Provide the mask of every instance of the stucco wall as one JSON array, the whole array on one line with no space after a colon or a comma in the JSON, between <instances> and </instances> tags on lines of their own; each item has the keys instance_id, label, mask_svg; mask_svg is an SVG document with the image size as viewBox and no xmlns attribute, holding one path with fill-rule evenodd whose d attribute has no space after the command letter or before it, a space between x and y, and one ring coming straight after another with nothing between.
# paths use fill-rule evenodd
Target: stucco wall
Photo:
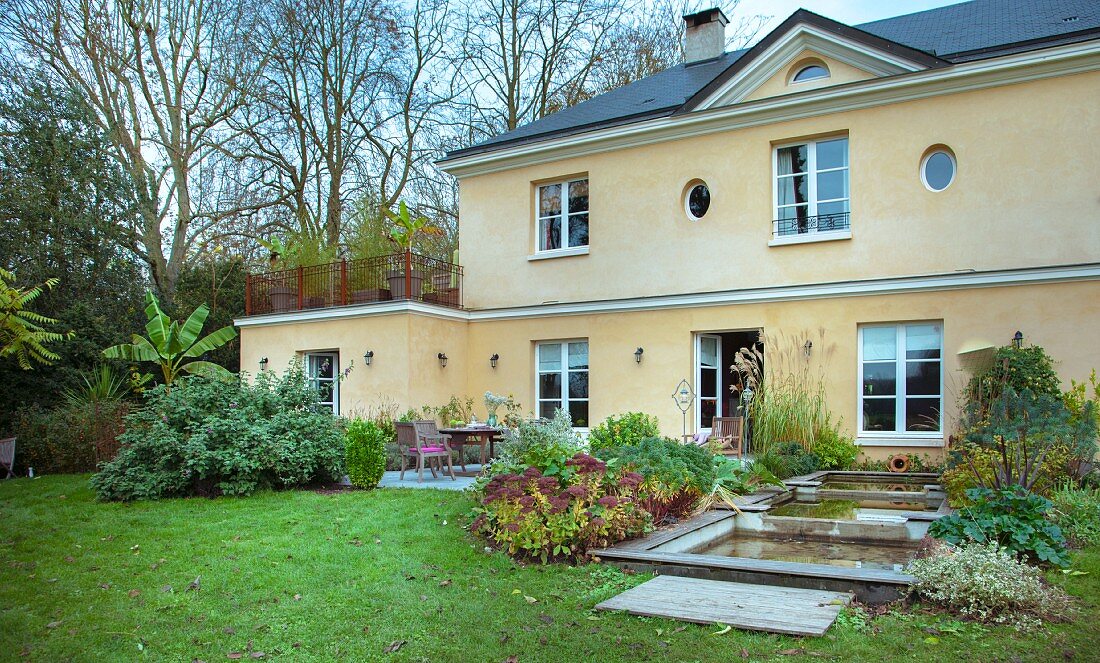
<instances>
[{"instance_id":1,"label":"stucco wall","mask_svg":"<svg viewBox=\"0 0 1100 663\"><path fill-rule=\"evenodd\" d=\"M1092 72L736 130L730 132L648 145L461 179L461 240L466 302L472 309L574 301L945 272L1089 262L1100 256L1100 158L1100 73ZM849 133L852 240L771 247L773 143L836 132ZM590 176L590 255L528 262L533 245L534 182L584 172ZM950 188L936 194L925 189L917 172L922 155L933 144L948 144L958 157L958 176ZM702 221L690 222L683 213L681 195L687 181L705 179L712 191L712 208Z\"/></svg>"},{"instance_id":2,"label":"stucco wall","mask_svg":"<svg viewBox=\"0 0 1100 663\"><path fill-rule=\"evenodd\" d=\"M850 65L808 49L805 49L770 78L759 85L755 90L745 97L744 102L798 92L872 78L872 74ZM791 86L789 82L797 70L813 62L804 62L808 59L816 59L826 64L830 74L829 78L797 83Z\"/></svg>"},{"instance_id":3,"label":"stucco wall","mask_svg":"<svg viewBox=\"0 0 1100 663\"><path fill-rule=\"evenodd\" d=\"M1005 343L1020 329L1029 342L1044 346L1057 361L1062 379L1085 379L1092 368L1100 366L1100 350L1093 334L1100 320L1100 281L1069 283L675 309L625 313L471 322L440 320L417 314L373 316L334 321L247 327L242 330L242 365L254 365L260 355L268 355L274 368L301 350L337 348L356 360L357 367L342 387L345 415L390 397L403 407L443 403L452 395L471 395L479 405L482 392L512 393L528 411L535 400L534 347L536 341L587 338L590 345L590 415L593 423L625 410L644 411L659 417L664 434L679 436L682 418L670 396L680 379L694 380L693 333L762 328L769 339L786 338L789 344L800 345L808 338L814 342L809 361L825 372L829 406L850 434L855 434L857 399L857 327L866 323L942 320L944 324L944 382L948 432L955 413L955 399L967 379L958 352ZM375 363L368 369L359 366L366 348L375 349ZM897 447L879 446L864 449L869 456L883 456ZM436 353L445 350L450 360L446 369L439 368ZM766 362L778 359L776 345L765 348ZM633 353L636 347L645 348L643 363L636 364ZM490 368L489 355L500 354L497 369ZM919 451L935 455L937 448L919 447Z\"/></svg>"}]
</instances>

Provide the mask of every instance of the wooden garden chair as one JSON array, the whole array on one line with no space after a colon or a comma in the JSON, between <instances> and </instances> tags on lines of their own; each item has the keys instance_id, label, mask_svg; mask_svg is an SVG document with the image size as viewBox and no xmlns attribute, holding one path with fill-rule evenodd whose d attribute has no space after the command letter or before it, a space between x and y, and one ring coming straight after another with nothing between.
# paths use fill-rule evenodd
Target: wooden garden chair
<instances>
[{"instance_id":1,"label":"wooden garden chair","mask_svg":"<svg viewBox=\"0 0 1100 663\"><path fill-rule=\"evenodd\" d=\"M14 465L16 437L0 440L0 469L7 469L7 474L5 478L12 478L14 475L13 471Z\"/></svg>"},{"instance_id":2,"label":"wooden garden chair","mask_svg":"<svg viewBox=\"0 0 1100 663\"><path fill-rule=\"evenodd\" d=\"M734 453L740 461L743 453L742 446L744 423L744 417L714 417L710 439L715 443L718 450L723 453L730 452Z\"/></svg>"},{"instance_id":3,"label":"wooden garden chair","mask_svg":"<svg viewBox=\"0 0 1100 663\"><path fill-rule=\"evenodd\" d=\"M446 458L448 467L452 480L456 480L453 469L452 454L449 444L449 437L439 433L434 421L396 422L397 443L401 460L400 480L403 480L409 458L416 458L415 468L418 474L418 483L422 483L425 464L427 464L433 478L437 477L433 461L438 465L440 472L443 472L442 459Z\"/></svg>"}]
</instances>

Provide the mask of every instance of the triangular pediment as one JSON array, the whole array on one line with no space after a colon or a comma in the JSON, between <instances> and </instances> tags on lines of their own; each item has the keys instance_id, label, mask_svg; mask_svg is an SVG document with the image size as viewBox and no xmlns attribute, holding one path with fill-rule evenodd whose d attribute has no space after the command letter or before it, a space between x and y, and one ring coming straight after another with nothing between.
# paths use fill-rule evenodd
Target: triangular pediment
<instances>
[{"instance_id":1,"label":"triangular pediment","mask_svg":"<svg viewBox=\"0 0 1100 663\"><path fill-rule=\"evenodd\" d=\"M736 61L733 65L686 104L684 111L707 109L871 79L885 77L947 65L944 61L922 52L869 34L804 10L799 10ZM808 65L820 65L828 71L829 76L805 81L794 80L799 71Z\"/></svg>"}]
</instances>

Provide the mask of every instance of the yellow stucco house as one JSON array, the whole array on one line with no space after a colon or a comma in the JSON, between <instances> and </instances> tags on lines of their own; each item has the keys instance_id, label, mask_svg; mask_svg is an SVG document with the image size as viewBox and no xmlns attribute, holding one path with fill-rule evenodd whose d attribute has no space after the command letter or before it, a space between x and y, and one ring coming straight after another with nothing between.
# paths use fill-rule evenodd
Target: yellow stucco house
<instances>
[{"instance_id":1,"label":"yellow stucco house","mask_svg":"<svg viewBox=\"0 0 1100 663\"><path fill-rule=\"evenodd\" d=\"M705 429L715 414L731 414L740 401L730 368L735 351L763 340L764 357L824 373L830 408L869 457L904 451L938 455L952 429L957 394L970 368L1021 331L1026 341L1047 347L1064 379L1084 379L1100 359L1100 9L1094 2L975 1L852 27L800 9L750 49L725 53L723 13L712 9L686 17L685 63L446 157L439 165L460 182L462 268L428 260L377 266L344 264L249 280L249 315L240 319L242 368L280 370L293 355L303 356L336 411L348 416L390 398L402 408L444 403L451 395L513 394L525 409L545 416L564 406L580 428L627 410L657 415L666 434L680 436L682 415L671 394L684 379L697 397L688 413L689 429ZM355 363L342 382L330 378ZM323 285L304 292L311 277Z\"/></svg>"}]
</instances>

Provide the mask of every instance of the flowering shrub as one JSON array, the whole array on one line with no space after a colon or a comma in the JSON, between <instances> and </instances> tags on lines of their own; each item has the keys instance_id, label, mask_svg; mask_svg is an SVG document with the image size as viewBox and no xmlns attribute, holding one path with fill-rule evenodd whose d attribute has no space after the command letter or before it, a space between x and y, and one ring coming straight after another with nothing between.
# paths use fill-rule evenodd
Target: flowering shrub
<instances>
[{"instance_id":1,"label":"flowering shrub","mask_svg":"<svg viewBox=\"0 0 1100 663\"><path fill-rule=\"evenodd\" d=\"M654 417L643 413L629 412L624 414L610 417L590 432L589 439L589 444L592 451L619 446L623 446L635 444L646 438L658 437L660 434L658 420Z\"/></svg>"},{"instance_id":2,"label":"flowering shrub","mask_svg":"<svg viewBox=\"0 0 1100 663\"><path fill-rule=\"evenodd\" d=\"M1059 527L1045 517L1052 504L1050 500L1026 491L1018 485L998 491L981 488L968 489L967 496L973 504L954 514L942 517L931 524L928 531L930 536L955 544L974 542L982 543L991 542L1028 557L1063 567L1069 566L1066 541Z\"/></svg>"},{"instance_id":3,"label":"flowering shrub","mask_svg":"<svg viewBox=\"0 0 1100 663\"><path fill-rule=\"evenodd\" d=\"M630 445L605 448L595 453L598 457L620 468L638 473L644 478L639 488L640 503L653 517L654 523L661 523L667 516L680 517L692 511L701 498L710 491L715 481L715 471L711 453L700 446L682 444L673 440L651 437Z\"/></svg>"},{"instance_id":4,"label":"flowering shrub","mask_svg":"<svg viewBox=\"0 0 1100 663\"><path fill-rule=\"evenodd\" d=\"M195 376L180 378L168 392L162 385L147 392L145 406L126 417L126 432L119 438L123 446L115 459L103 466L91 481L100 499L122 501L191 495L247 495L260 488L288 487L338 478L343 470L344 437L331 412L318 408L316 391L309 387L299 362L295 362L282 378L270 371L258 375L254 385L242 380L230 382Z\"/></svg>"},{"instance_id":5,"label":"flowering shrub","mask_svg":"<svg viewBox=\"0 0 1100 663\"><path fill-rule=\"evenodd\" d=\"M916 579L912 587L919 595L964 617L995 623L1010 624L1020 628L1036 626L1043 620L1059 620L1067 617L1070 609L1069 598L1059 589L1045 585L1040 570L1021 561L993 542L968 544L958 547L943 543L932 546L927 556L911 562L906 571Z\"/></svg>"},{"instance_id":6,"label":"flowering shrub","mask_svg":"<svg viewBox=\"0 0 1100 663\"><path fill-rule=\"evenodd\" d=\"M592 548L606 546L645 532L649 524L648 513L637 504L637 489L643 478L635 473L609 471L606 463L580 452L566 462L562 471L557 476L547 476L536 467L528 467L520 473L498 473L483 487L481 503L470 529L514 556L540 559L544 562L553 558L577 558Z\"/></svg>"}]
</instances>

